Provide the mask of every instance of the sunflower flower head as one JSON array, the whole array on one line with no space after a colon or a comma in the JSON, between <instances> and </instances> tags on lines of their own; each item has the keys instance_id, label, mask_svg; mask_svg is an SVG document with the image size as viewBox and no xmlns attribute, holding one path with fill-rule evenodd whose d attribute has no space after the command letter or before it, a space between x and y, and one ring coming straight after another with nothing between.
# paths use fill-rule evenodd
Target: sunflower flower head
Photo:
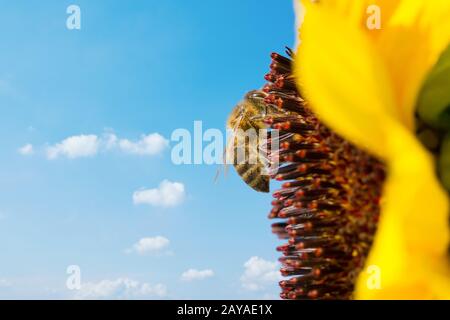
<instances>
[{"instance_id":1,"label":"sunflower flower head","mask_svg":"<svg viewBox=\"0 0 450 320\"><path fill-rule=\"evenodd\" d=\"M299 31L299 45L293 68L297 84L312 110L325 125L348 141L385 163L387 176L382 189L380 204L381 210L380 217L368 258L365 264L366 268L374 266L380 271L380 286L372 287L368 285L371 275L368 268L360 272L356 286L355 298L409 298L413 299L436 298L450 298L450 287L447 249L449 242L449 196L445 189L450 155L450 141L446 134L448 114L448 69L445 54L450 42L450 2L446 0L331 0L315 1L303 0L302 5L303 22ZM439 150L437 158L425 147L416 135L417 116L439 134L437 146ZM381 22L373 28L369 20L374 18L377 14Z\"/></svg>"},{"instance_id":2,"label":"sunflower flower head","mask_svg":"<svg viewBox=\"0 0 450 320\"><path fill-rule=\"evenodd\" d=\"M271 72L265 77L269 82L263 89L267 93L266 104L271 107L277 108L285 115L267 116L266 123L272 128L280 131L279 167L272 178L282 182L281 188L273 193L275 199L269 218L283 220L272 225L273 230L281 239L289 240L278 248L284 255L279 259L283 266L281 270L281 274L289 278L280 282L282 290L281 297L285 299L347 299L353 296L356 278L363 266L373 240L379 216L381 189L385 176L385 167L383 163L343 139L323 125L309 109L308 104L292 84L291 61L277 54L272 54Z\"/></svg>"}]
</instances>

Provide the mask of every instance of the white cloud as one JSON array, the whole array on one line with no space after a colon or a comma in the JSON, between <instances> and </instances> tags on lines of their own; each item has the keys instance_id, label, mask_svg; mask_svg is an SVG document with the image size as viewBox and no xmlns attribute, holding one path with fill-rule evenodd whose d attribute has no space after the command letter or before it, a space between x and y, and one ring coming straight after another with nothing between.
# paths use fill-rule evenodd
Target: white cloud
<instances>
[{"instance_id":1,"label":"white cloud","mask_svg":"<svg viewBox=\"0 0 450 320\"><path fill-rule=\"evenodd\" d=\"M102 142L106 150L110 150L116 147L117 145L118 138L114 133L108 132L103 135Z\"/></svg>"},{"instance_id":2,"label":"white cloud","mask_svg":"<svg viewBox=\"0 0 450 320\"><path fill-rule=\"evenodd\" d=\"M148 135L142 135L140 140L134 142L127 139L120 139L116 142L121 150L126 153L141 155L153 155L160 154L164 149L168 147L169 141L161 135L157 133L153 133Z\"/></svg>"},{"instance_id":3,"label":"white cloud","mask_svg":"<svg viewBox=\"0 0 450 320\"><path fill-rule=\"evenodd\" d=\"M99 138L95 135L80 135L67 138L61 142L56 144L52 146L47 147L47 159L55 159L61 156L64 156L71 159L82 157L90 157L96 155L98 151L100 143Z\"/></svg>"},{"instance_id":4,"label":"white cloud","mask_svg":"<svg viewBox=\"0 0 450 320\"><path fill-rule=\"evenodd\" d=\"M127 278L119 278L115 280L103 280L99 282L93 282L82 284L80 290L76 291L74 298L77 299L85 299L89 300L98 299L138 299L161 298L165 297L167 294L167 289L165 285L161 284L151 285L147 283L143 283Z\"/></svg>"},{"instance_id":5,"label":"white cloud","mask_svg":"<svg viewBox=\"0 0 450 320\"><path fill-rule=\"evenodd\" d=\"M18 151L21 155L28 156L33 154L34 153L34 149L32 144L27 144L22 147L18 149Z\"/></svg>"},{"instance_id":6,"label":"white cloud","mask_svg":"<svg viewBox=\"0 0 450 320\"><path fill-rule=\"evenodd\" d=\"M181 278L182 281L186 281L201 280L214 276L214 274L213 270L209 269L201 270L194 269L190 269L182 273Z\"/></svg>"},{"instance_id":7,"label":"white cloud","mask_svg":"<svg viewBox=\"0 0 450 320\"><path fill-rule=\"evenodd\" d=\"M48 159L56 159L63 156L69 158L89 157L95 155L100 152L105 152L118 150L124 153L145 156L153 156L161 153L169 146L169 141L158 133L153 133L146 135L142 135L139 141L133 141L126 139L121 139L115 134L111 132L105 132L101 137L93 134L89 135L78 135L69 137L58 143L46 147L46 154ZM33 152L33 146L27 145L18 150L21 154L25 154L29 149Z\"/></svg>"},{"instance_id":8,"label":"white cloud","mask_svg":"<svg viewBox=\"0 0 450 320\"><path fill-rule=\"evenodd\" d=\"M180 204L184 201L185 197L185 187L183 183L177 182L172 182L168 180L163 180L160 184L158 188L150 189L139 190L133 193L133 200L134 204L148 204L153 206L162 207L172 207L176 206Z\"/></svg>"},{"instance_id":9,"label":"white cloud","mask_svg":"<svg viewBox=\"0 0 450 320\"><path fill-rule=\"evenodd\" d=\"M261 298L260 300L280 300L280 298L279 294L268 293L264 293Z\"/></svg>"},{"instance_id":10,"label":"white cloud","mask_svg":"<svg viewBox=\"0 0 450 320\"><path fill-rule=\"evenodd\" d=\"M0 278L0 288L4 287L2 288L10 287L12 286L12 282L10 280L2 278Z\"/></svg>"},{"instance_id":11,"label":"white cloud","mask_svg":"<svg viewBox=\"0 0 450 320\"><path fill-rule=\"evenodd\" d=\"M248 290L255 291L263 289L265 285L272 284L280 280L281 279L281 275L279 271L279 265L277 262L273 262L265 260L259 257L253 256L244 264L245 271L244 272L240 279L243 288Z\"/></svg>"},{"instance_id":12,"label":"white cloud","mask_svg":"<svg viewBox=\"0 0 450 320\"><path fill-rule=\"evenodd\" d=\"M129 249L127 251L128 253L135 252L141 255L145 255L143 254L158 252L168 247L170 243L169 239L166 238L162 236L158 236L154 237L150 237L142 238Z\"/></svg>"}]
</instances>

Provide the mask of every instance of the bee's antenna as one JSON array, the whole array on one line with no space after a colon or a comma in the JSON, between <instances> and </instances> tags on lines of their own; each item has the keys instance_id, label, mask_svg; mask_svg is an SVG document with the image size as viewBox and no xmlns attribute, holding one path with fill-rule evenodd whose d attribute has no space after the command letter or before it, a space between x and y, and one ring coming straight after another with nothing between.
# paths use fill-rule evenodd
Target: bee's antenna
<instances>
[{"instance_id":1,"label":"bee's antenna","mask_svg":"<svg viewBox=\"0 0 450 320\"><path fill-rule=\"evenodd\" d=\"M286 49L286 53L289 57L294 58L295 54L293 50L289 47L286 46L285 49Z\"/></svg>"}]
</instances>

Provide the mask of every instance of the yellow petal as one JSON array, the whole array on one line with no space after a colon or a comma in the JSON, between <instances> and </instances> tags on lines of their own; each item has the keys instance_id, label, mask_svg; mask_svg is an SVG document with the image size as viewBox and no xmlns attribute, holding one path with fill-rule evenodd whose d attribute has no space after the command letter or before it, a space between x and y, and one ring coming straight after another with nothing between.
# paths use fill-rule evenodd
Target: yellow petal
<instances>
[{"instance_id":1,"label":"yellow petal","mask_svg":"<svg viewBox=\"0 0 450 320\"><path fill-rule=\"evenodd\" d=\"M414 123L414 109L420 88L432 66L436 63L440 55L450 42L450 0L371 0L329 0L317 3L305 0L304 5L307 11L330 11L336 20L332 23L346 24L353 29L358 29L372 44L376 54L384 65L388 76L393 86L396 111L403 123L412 130ZM381 16L381 30L369 30L366 26L366 21L369 17L367 9L370 5L376 5L380 8ZM301 35L303 41L309 24L314 23L309 16L308 21L302 29ZM324 29L330 25L329 21L323 20Z\"/></svg>"},{"instance_id":2,"label":"yellow petal","mask_svg":"<svg viewBox=\"0 0 450 320\"><path fill-rule=\"evenodd\" d=\"M330 6L307 5L305 17L301 30L301 42L295 62L295 73L297 81L311 107L324 122L341 135L385 160L388 166L388 178L384 192L383 206L378 230L368 263L380 267L382 274L382 289L370 291L366 285L367 276L363 272L357 284L357 298L425 298L446 297L450 287L446 273L449 268L443 263L449 238L448 221L448 199L435 176L434 164L429 154L425 151L409 128L413 109L404 107L412 101L412 93L419 91L417 85L426 67L422 63L417 74L411 71L404 74L406 86L398 83L402 78L398 73L401 67L391 69L394 61L399 64L406 63L411 69L420 57L433 57L430 53L440 45L431 45L404 61L400 59L413 49L409 46L411 39L401 32L397 35L389 31L388 26L376 37L368 36L367 31L355 26L354 21L335 13ZM400 21L417 21L401 17L408 11L402 2L392 12L390 23L400 26ZM430 31L429 39L436 39L428 43L438 43L443 39ZM391 47L381 50L379 46L383 41ZM412 13L417 11L413 8L409 8ZM396 55L395 50L399 50L400 54ZM401 41L395 45L395 41L389 39Z\"/></svg>"},{"instance_id":3,"label":"yellow petal","mask_svg":"<svg viewBox=\"0 0 450 320\"><path fill-rule=\"evenodd\" d=\"M308 5L306 9L306 18L301 29L301 43L299 47L295 67L295 74L301 85L305 84L302 89L308 101L314 102L311 107L326 124L349 140L369 150L382 158L386 157L385 150L386 133L383 127L386 118L398 118L390 81L383 64L377 55L369 40L360 29L356 28L353 23L336 15L327 7Z\"/></svg>"},{"instance_id":4,"label":"yellow petal","mask_svg":"<svg viewBox=\"0 0 450 320\"><path fill-rule=\"evenodd\" d=\"M303 2L304 6L308 7L309 5L320 6L324 9L331 10L335 13L334 14L339 16L358 27L372 36L376 36L382 32L402 0L328 0L324 1L304 0L296 0L297 4ZM380 16L382 22L380 30L370 30L366 28L367 22L375 12L372 10L374 5L379 8Z\"/></svg>"},{"instance_id":5,"label":"yellow petal","mask_svg":"<svg viewBox=\"0 0 450 320\"><path fill-rule=\"evenodd\" d=\"M450 281L449 268L445 265L449 236L448 219L449 207L447 195L438 182L435 173L433 160L422 147L413 135L403 127L396 124L388 125L390 133L389 139L389 147L397 151L397 156L390 161L388 169L389 175L383 195L382 212L375 240L366 266L376 265L381 271L381 289L375 289L367 285L372 275L370 273L362 272L357 285L356 298L363 299L450 299Z\"/></svg>"},{"instance_id":6,"label":"yellow petal","mask_svg":"<svg viewBox=\"0 0 450 320\"><path fill-rule=\"evenodd\" d=\"M386 25L384 30L375 42L376 47L385 64L394 87L397 107L401 115L402 122L406 124L411 130L414 126L414 110L420 89L428 73L437 61L441 54L450 42L450 0L411 0L402 1Z\"/></svg>"}]
</instances>

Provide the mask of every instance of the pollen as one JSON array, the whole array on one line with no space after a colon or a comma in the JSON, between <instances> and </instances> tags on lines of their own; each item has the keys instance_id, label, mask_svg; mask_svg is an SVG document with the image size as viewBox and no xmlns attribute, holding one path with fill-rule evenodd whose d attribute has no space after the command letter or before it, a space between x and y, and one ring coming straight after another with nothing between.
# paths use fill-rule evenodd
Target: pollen
<instances>
[{"instance_id":1,"label":"pollen","mask_svg":"<svg viewBox=\"0 0 450 320\"><path fill-rule=\"evenodd\" d=\"M280 239L288 241L276 248L282 255L279 260L282 265L281 274L287 278L280 282L281 292L280 296L284 299L351 299L357 275L362 269L373 240L380 211L379 201L385 176L385 165L381 162L337 135L323 124L311 111L294 84L292 73L292 51L287 50L289 58L273 52L269 73L264 77L268 82L262 90L267 94L264 103L280 111L280 115L268 115L264 121L270 128L279 130L278 170L272 174L272 178L282 183L281 188L273 193L272 209L268 218L282 221L273 224L272 230Z\"/></svg>"}]
</instances>

